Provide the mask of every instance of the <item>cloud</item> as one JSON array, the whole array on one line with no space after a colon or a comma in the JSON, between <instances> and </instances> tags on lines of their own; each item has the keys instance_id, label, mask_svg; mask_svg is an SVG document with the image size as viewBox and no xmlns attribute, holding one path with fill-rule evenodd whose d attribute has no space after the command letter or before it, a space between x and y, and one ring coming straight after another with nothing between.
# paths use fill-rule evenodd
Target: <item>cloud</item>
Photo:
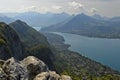
<instances>
[{"instance_id":1,"label":"cloud","mask_svg":"<svg viewBox=\"0 0 120 80\"><path fill-rule=\"evenodd\" d=\"M74 1L70 2L68 2L69 6L73 7L75 9L83 8L84 6L84 5L78 2Z\"/></svg>"},{"instance_id":2,"label":"cloud","mask_svg":"<svg viewBox=\"0 0 120 80\"><path fill-rule=\"evenodd\" d=\"M22 12L21 11L23 12L28 11L36 11L37 9L37 7L36 6L32 6L24 7L26 6L21 6L21 7L18 11Z\"/></svg>"},{"instance_id":3,"label":"cloud","mask_svg":"<svg viewBox=\"0 0 120 80\"><path fill-rule=\"evenodd\" d=\"M35 6L29 6L31 7L27 7L26 10L34 10L38 8Z\"/></svg>"},{"instance_id":4,"label":"cloud","mask_svg":"<svg viewBox=\"0 0 120 80\"><path fill-rule=\"evenodd\" d=\"M91 13L95 13L98 12L98 9L94 8L91 8L90 11Z\"/></svg>"},{"instance_id":5,"label":"cloud","mask_svg":"<svg viewBox=\"0 0 120 80\"><path fill-rule=\"evenodd\" d=\"M119 3L120 5L120 0L1 0L0 5L0 12L19 12L32 11L36 11L41 13L45 12L44 13L49 11L50 12L66 12L70 14L75 14L84 13L91 14L89 15L96 13L107 16L120 16L120 12L119 7L120 9ZM22 6L23 5L25 6Z\"/></svg>"},{"instance_id":6,"label":"cloud","mask_svg":"<svg viewBox=\"0 0 120 80\"><path fill-rule=\"evenodd\" d=\"M80 2L76 1L70 1L72 2L68 2L68 13L73 14L74 14L86 13L87 12L88 14L88 9L83 5L85 4L83 4L79 1Z\"/></svg>"},{"instance_id":7,"label":"cloud","mask_svg":"<svg viewBox=\"0 0 120 80\"><path fill-rule=\"evenodd\" d=\"M55 5L51 7L54 8L52 9L58 10L62 8L62 6L57 6Z\"/></svg>"}]
</instances>

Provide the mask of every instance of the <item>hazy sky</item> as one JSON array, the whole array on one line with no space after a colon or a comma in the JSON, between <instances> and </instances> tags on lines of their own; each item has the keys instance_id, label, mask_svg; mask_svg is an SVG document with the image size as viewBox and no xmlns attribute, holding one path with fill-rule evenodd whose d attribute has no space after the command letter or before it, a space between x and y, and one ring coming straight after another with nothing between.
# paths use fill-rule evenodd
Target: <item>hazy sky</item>
<instances>
[{"instance_id":1,"label":"hazy sky","mask_svg":"<svg viewBox=\"0 0 120 80\"><path fill-rule=\"evenodd\" d=\"M42 12L40 13L51 12L58 13L62 12L66 12L70 14L76 14L84 12L85 13L90 15L95 13L107 16L120 16L120 0L0 0L0 12L20 12L33 11Z\"/></svg>"}]
</instances>

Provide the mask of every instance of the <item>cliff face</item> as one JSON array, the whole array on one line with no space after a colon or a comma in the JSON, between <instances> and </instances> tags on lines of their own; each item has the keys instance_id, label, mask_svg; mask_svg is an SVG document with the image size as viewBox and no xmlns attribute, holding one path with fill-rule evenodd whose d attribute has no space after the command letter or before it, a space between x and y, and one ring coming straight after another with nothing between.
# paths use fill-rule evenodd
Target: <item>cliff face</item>
<instances>
[{"instance_id":1,"label":"cliff face","mask_svg":"<svg viewBox=\"0 0 120 80\"><path fill-rule=\"evenodd\" d=\"M21 40L25 45L25 46L29 47L39 45L37 44L44 45L48 45L47 39L44 37L44 35L38 32L34 29L31 27L26 23L20 20L16 20L15 22L9 24L18 34Z\"/></svg>"},{"instance_id":2,"label":"cliff face","mask_svg":"<svg viewBox=\"0 0 120 80\"><path fill-rule=\"evenodd\" d=\"M11 57L15 57L17 59L22 59L24 55L24 50L21 42L18 36L14 30L6 24L2 22L1 24L0 22L0 59L4 59L5 60Z\"/></svg>"},{"instance_id":3,"label":"cliff face","mask_svg":"<svg viewBox=\"0 0 120 80\"><path fill-rule=\"evenodd\" d=\"M28 25L26 25L28 24L24 22L19 20L16 20L16 21L10 24L9 24L18 34L20 38L20 39L24 45L27 52L27 54L26 52L27 56L34 56L40 59L46 63L49 67L51 70L55 70L53 63L53 60L54 58L51 50L50 50L48 42L45 36L34 29Z\"/></svg>"}]
</instances>

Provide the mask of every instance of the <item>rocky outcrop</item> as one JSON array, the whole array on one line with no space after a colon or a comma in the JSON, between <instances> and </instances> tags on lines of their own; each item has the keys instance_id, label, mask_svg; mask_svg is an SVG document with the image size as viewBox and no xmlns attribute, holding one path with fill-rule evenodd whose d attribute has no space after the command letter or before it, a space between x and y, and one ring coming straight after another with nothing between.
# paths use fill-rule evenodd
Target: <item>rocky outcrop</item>
<instances>
[{"instance_id":1,"label":"rocky outcrop","mask_svg":"<svg viewBox=\"0 0 120 80\"><path fill-rule=\"evenodd\" d=\"M65 75L61 75L61 79L64 80L72 80L70 76Z\"/></svg>"},{"instance_id":2,"label":"rocky outcrop","mask_svg":"<svg viewBox=\"0 0 120 80\"><path fill-rule=\"evenodd\" d=\"M42 72L48 71L48 68L46 64L42 61L32 56L28 56L30 57L25 58L22 62L27 68L29 76L29 80L33 80L34 77L38 74Z\"/></svg>"},{"instance_id":3,"label":"rocky outcrop","mask_svg":"<svg viewBox=\"0 0 120 80\"><path fill-rule=\"evenodd\" d=\"M21 63L17 61L13 58L13 57L9 59L3 62L5 63L1 66L0 71L1 76L0 74L0 80L26 80L28 77L28 73L26 72L28 72L25 66L21 64Z\"/></svg>"},{"instance_id":4,"label":"rocky outcrop","mask_svg":"<svg viewBox=\"0 0 120 80\"><path fill-rule=\"evenodd\" d=\"M71 77L64 75L60 76L60 75L53 71L48 71L50 72L43 72L37 75L34 79L35 80L72 80Z\"/></svg>"},{"instance_id":5,"label":"rocky outcrop","mask_svg":"<svg viewBox=\"0 0 120 80\"><path fill-rule=\"evenodd\" d=\"M63 75L61 76L54 71L50 71L45 63L38 59L33 56L28 56L28 57L23 59L22 61L18 61L13 58L13 57L5 61L1 60L0 61L0 80L73 80L68 76Z\"/></svg>"},{"instance_id":6,"label":"rocky outcrop","mask_svg":"<svg viewBox=\"0 0 120 80\"><path fill-rule=\"evenodd\" d=\"M50 80L48 79L53 80L59 80L60 78L61 77L57 74L55 73L57 72L50 71L48 72L43 72L37 75L34 80Z\"/></svg>"}]
</instances>

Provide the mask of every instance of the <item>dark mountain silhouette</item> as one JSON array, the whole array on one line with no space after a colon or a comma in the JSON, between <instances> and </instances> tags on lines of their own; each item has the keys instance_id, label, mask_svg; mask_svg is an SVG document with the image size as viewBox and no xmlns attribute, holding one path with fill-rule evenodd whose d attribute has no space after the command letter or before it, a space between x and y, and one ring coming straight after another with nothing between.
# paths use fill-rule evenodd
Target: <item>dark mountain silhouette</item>
<instances>
[{"instance_id":1,"label":"dark mountain silhouette","mask_svg":"<svg viewBox=\"0 0 120 80\"><path fill-rule=\"evenodd\" d=\"M6 60L12 57L14 57L19 60L24 59L22 58L26 55L25 54L24 48L20 40L18 35L17 34L15 30L14 30L8 25L3 22L1 22L0 25L0 59L2 59Z\"/></svg>"}]
</instances>

